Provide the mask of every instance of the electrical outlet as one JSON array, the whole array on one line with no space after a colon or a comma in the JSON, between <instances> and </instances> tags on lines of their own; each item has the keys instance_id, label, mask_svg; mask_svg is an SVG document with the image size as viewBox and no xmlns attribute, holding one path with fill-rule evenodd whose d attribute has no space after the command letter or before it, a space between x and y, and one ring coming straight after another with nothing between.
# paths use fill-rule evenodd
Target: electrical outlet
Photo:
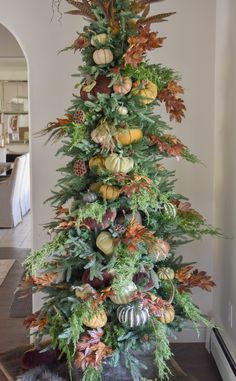
<instances>
[{"instance_id":1,"label":"electrical outlet","mask_svg":"<svg viewBox=\"0 0 236 381\"><path fill-rule=\"evenodd\" d=\"M233 329L233 305L229 300L228 307L228 318L229 324L231 329Z\"/></svg>"}]
</instances>

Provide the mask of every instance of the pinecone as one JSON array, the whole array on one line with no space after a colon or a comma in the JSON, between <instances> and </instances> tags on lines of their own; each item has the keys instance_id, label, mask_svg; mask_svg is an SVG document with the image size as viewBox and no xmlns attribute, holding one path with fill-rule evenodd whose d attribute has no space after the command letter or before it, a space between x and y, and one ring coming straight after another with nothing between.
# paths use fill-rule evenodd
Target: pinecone
<instances>
[{"instance_id":1,"label":"pinecone","mask_svg":"<svg viewBox=\"0 0 236 381\"><path fill-rule=\"evenodd\" d=\"M80 177L85 176L87 172L87 168L85 162L82 160L78 160L74 163L74 167L73 167L75 175Z\"/></svg>"},{"instance_id":2,"label":"pinecone","mask_svg":"<svg viewBox=\"0 0 236 381\"><path fill-rule=\"evenodd\" d=\"M113 230L114 234L118 236L122 236L126 231L128 229L124 226L119 224L115 226L114 225Z\"/></svg>"},{"instance_id":3,"label":"pinecone","mask_svg":"<svg viewBox=\"0 0 236 381\"><path fill-rule=\"evenodd\" d=\"M77 123L78 124L83 124L85 121L85 114L83 110L79 109L77 109L74 114L73 117L73 122Z\"/></svg>"}]
</instances>

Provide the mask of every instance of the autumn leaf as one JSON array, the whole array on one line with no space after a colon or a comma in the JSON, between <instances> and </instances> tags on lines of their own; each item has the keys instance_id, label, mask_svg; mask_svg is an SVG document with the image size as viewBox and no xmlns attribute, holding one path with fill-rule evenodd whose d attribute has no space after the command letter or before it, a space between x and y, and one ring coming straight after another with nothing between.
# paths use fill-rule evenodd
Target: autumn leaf
<instances>
[{"instance_id":1,"label":"autumn leaf","mask_svg":"<svg viewBox=\"0 0 236 381\"><path fill-rule=\"evenodd\" d=\"M72 47L76 53L77 50L80 50L84 48L89 46L90 44L89 39L88 41L87 37L82 34L79 35L79 36L74 42L72 46Z\"/></svg>"},{"instance_id":2,"label":"autumn leaf","mask_svg":"<svg viewBox=\"0 0 236 381\"><path fill-rule=\"evenodd\" d=\"M24 326L28 329L33 328L37 328L39 332L41 332L47 324L47 318L45 315L44 317L39 319L37 313L36 313L27 317L24 321Z\"/></svg>"},{"instance_id":3,"label":"autumn leaf","mask_svg":"<svg viewBox=\"0 0 236 381\"><path fill-rule=\"evenodd\" d=\"M152 184L152 180L151 180L147 177L144 176L134 175L133 178L130 178L130 182L122 187L120 193L125 193L129 199L133 194L134 193L136 193L140 191L140 189L150 189L150 187Z\"/></svg>"},{"instance_id":4,"label":"autumn leaf","mask_svg":"<svg viewBox=\"0 0 236 381\"><path fill-rule=\"evenodd\" d=\"M75 361L75 366L84 370L88 367L91 366L96 369L99 369L104 359L112 354L112 349L101 341L102 336L104 335L104 331L100 328L95 329L97 330L89 330L86 335L82 336L77 346L77 353Z\"/></svg>"},{"instance_id":5,"label":"autumn leaf","mask_svg":"<svg viewBox=\"0 0 236 381\"><path fill-rule=\"evenodd\" d=\"M204 220L204 217L198 212L194 209L192 208L191 203L187 202L182 202L178 200L172 200L172 203L177 207L177 211L180 213L188 213L194 215L199 218L199 219Z\"/></svg>"},{"instance_id":6,"label":"autumn leaf","mask_svg":"<svg viewBox=\"0 0 236 381\"><path fill-rule=\"evenodd\" d=\"M184 102L179 96L179 94L183 94L184 92L182 86L178 85L176 81L169 81L167 85L163 90L158 93L158 99L162 102L164 102L166 107L166 111L170 114L170 120L175 120L175 121L180 123L185 116L184 112L186 109Z\"/></svg>"},{"instance_id":7,"label":"autumn leaf","mask_svg":"<svg viewBox=\"0 0 236 381\"><path fill-rule=\"evenodd\" d=\"M165 38L159 38L157 32L150 32L150 26L139 26L139 32L137 36L132 36L128 38L129 47L127 51L124 55L124 59L125 65L130 65L133 67L137 67L139 63L141 63L146 52L161 47Z\"/></svg>"},{"instance_id":8,"label":"autumn leaf","mask_svg":"<svg viewBox=\"0 0 236 381\"><path fill-rule=\"evenodd\" d=\"M156 145L158 149L161 153L164 152L170 157L181 157L186 147L181 141L174 136L170 135L164 135L160 137L159 137L155 135L151 135L149 136L150 140L149 146L151 146Z\"/></svg>"},{"instance_id":9,"label":"autumn leaf","mask_svg":"<svg viewBox=\"0 0 236 381\"><path fill-rule=\"evenodd\" d=\"M170 305L168 301L166 301L152 293L144 293L137 291L134 295L132 299L134 301L139 301L142 308L147 308L151 316L155 316L158 317L162 316L166 308Z\"/></svg>"},{"instance_id":10,"label":"autumn leaf","mask_svg":"<svg viewBox=\"0 0 236 381\"><path fill-rule=\"evenodd\" d=\"M175 274L175 278L180 282L180 286L179 284L178 289L180 292L190 292L191 288L198 287L206 291L210 292L215 285L215 284L211 276L207 275L208 274L204 271L194 270L193 272L193 266L186 266L177 270Z\"/></svg>"}]
</instances>

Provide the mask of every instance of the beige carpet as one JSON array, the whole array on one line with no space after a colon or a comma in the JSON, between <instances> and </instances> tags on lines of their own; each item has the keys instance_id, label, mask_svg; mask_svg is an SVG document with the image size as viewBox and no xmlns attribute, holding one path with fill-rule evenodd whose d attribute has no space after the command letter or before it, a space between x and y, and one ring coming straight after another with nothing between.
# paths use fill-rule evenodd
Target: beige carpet
<instances>
[{"instance_id":1,"label":"beige carpet","mask_svg":"<svg viewBox=\"0 0 236 381\"><path fill-rule=\"evenodd\" d=\"M15 261L13 258L13 260L5 259L1 259L0 262L0 287L6 278L8 273L12 267Z\"/></svg>"}]
</instances>

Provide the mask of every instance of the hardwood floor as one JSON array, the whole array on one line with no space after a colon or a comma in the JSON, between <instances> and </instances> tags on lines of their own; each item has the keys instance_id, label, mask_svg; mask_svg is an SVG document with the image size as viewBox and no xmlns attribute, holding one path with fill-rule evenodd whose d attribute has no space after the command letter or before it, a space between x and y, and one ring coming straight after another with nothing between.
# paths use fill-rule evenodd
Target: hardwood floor
<instances>
[{"instance_id":1,"label":"hardwood floor","mask_svg":"<svg viewBox=\"0 0 236 381\"><path fill-rule=\"evenodd\" d=\"M10 229L0 229L0 247L8 247L27 248L31 248L32 246L32 230L31 213L28 213L23 219L23 220L17 227Z\"/></svg>"},{"instance_id":2,"label":"hardwood floor","mask_svg":"<svg viewBox=\"0 0 236 381\"><path fill-rule=\"evenodd\" d=\"M22 270L21 263L25 258L28 253L25 249L7 248L0 248L0 259L17 259L0 288L0 352L4 352L21 344L28 343L27 333L23 326L23 319L17 318L9 318L8 313L14 296L14 292L19 283L20 279L22 275Z\"/></svg>"}]
</instances>

